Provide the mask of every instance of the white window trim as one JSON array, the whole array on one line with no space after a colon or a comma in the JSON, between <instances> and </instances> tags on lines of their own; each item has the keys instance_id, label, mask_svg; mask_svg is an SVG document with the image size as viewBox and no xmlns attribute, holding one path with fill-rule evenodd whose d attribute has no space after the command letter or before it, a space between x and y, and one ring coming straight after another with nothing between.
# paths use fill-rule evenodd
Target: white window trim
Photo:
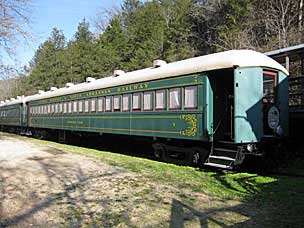
<instances>
[{"instance_id":1,"label":"white window trim","mask_svg":"<svg viewBox=\"0 0 304 228\"><path fill-rule=\"evenodd\" d=\"M197 96L198 92L198 87L196 86L188 86L184 88L184 109L196 109L198 104L198 100ZM189 98L187 97L186 90L189 89L194 89L194 94L192 95L194 95L193 99L195 100L190 101L193 103L186 104L186 102L187 102Z\"/></svg>"},{"instance_id":2,"label":"white window trim","mask_svg":"<svg viewBox=\"0 0 304 228\"><path fill-rule=\"evenodd\" d=\"M124 94L122 97L122 111L126 112L130 111L130 96L131 98L130 94ZM124 98L127 98L128 100L128 105L127 106L123 106L125 105ZM128 109L125 109L126 108Z\"/></svg>"},{"instance_id":3,"label":"white window trim","mask_svg":"<svg viewBox=\"0 0 304 228\"><path fill-rule=\"evenodd\" d=\"M140 111L141 109L141 101L142 93L136 93L132 94L132 110L136 111ZM137 96L137 94L139 98L138 101L138 106L136 107L134 107L134 97Z\"/></svg>"},{"instance_id":4,"label":"white window trim","mask_svg":"<svg viewBox=\"0 0 304 228\"><path fill-rule=\"evenodd\" d=\"M107 112L111 112L112 110L112 97L110 96L106 96L105 101L105 111ZM109 110L107 106L107 101L109 101L108 105L109 104L110 105L109 108Z\"/></svg>"},{"instance_id":5,"label":"white window trim","mask_svg":"<svg viewBox=\"0 0 304 228\"><path fill-rule=\"evenodd\" d=\"M120 95L117 95L113 96L113 110L116 111L120 111L121 109L121 96ZM115 106L115 102L117 101L118 98L118 107Z\"/></svg>"},{"instance_id":6,"label":"white window trim","mask_svg":"<svg viewBox=\"0 0 304 228\"><path fill-rule=\"evenodd\" d=\"M169 102L169 110L180 110L181 108L181 92L182 92L181 88L171 88L170 90L169 88L168 94L169 100L168 98ZM171 91L179 91L177 99L178 99L179 106L177 107L171 107L172 103L171 102Z\"/></svg>"},{"instance_id":7,"label":"white window trim","mask_svg":"<svg viewBox=\"0 0 304 228\"><path fill-rule=\"evenodd\" d=\"M105 104L105 98L103 97L99 97L97 100L97 107L98 105L97 111L100 112L104 112L105 106L104 108ZM101 103L101 108L100 106Z\"/></svg>"},{"instance_id":8,"label":"white window trim","mask_svg":"<svg viewBox=\"0 0 304 228\"><path fill-rule=\"evenodd\" d=\"M146 111L152 111L153 109L153 92L151 91L147 91L149 92L144 92L143 95L143 110ZM145 102L145 95L150 95L150 107L146 108L148 107L145 107L146 103Z\"/></svg>"}]
</instances>

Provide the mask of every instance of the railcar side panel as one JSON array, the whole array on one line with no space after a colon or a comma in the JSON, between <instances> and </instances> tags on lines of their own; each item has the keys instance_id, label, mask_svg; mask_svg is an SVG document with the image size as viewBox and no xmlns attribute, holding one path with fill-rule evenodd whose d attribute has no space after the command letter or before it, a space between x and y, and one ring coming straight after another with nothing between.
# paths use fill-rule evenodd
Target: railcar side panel
<instances>
[{"instance_id":1,"label":"railcar side panel","mask_svg":"<svg viewBox=\"0 0 304 228\"><path fill-rule=\"evenodd\" d=\"M89 91L85 93L68 95L64 97L59 97L30 103L32 107L51 104L55 102L65 102L102 97L128 94L139 93L143 93L147 91L153 91L153 95L152 104L155 104L155 90L166 90L168 95L168 89L173 88L180 88L183 90L187 86L197 86L197 107L194 109L184 109L183 107L179 110L168 110L169 101L166 99L167 108L163 110L140 111L132 110L132 101L130 105L130 111L126 112L113 110L113 106L111 112L104 111L74 113L58 113L30 115L29 127L60 129L78 131L84 131L145 136L183 139L200 140L209 141L212 130L212 119L210 119L208 112L212 112L212 104L208 104L212 99L210 96L210 87L207 76L203 75L189 75L181 77L148 82L144 82L138 85L127 85L119 87L105 89L98 91ZM184 103L184 97L181 97L181 103Z\"/></svg>"}]
</instances>

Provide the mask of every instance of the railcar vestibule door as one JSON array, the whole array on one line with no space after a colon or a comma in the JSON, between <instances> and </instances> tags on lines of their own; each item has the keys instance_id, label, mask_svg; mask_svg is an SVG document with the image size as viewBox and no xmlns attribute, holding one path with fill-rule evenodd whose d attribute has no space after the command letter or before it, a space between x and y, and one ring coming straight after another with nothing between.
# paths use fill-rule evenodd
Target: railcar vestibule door
<instances>
[{"instance_id":1,"label":"railcar vestibule door","mask_svg":"<svg viewBox=\"0 0 304 228\"><path fill-rule=\"evenodd\" d=\"M236 68L234 72L234 86L235 94L234 98L235 108L234 114L235 126L235 137L234 141L237 143L245 143L256 142L260 141L263 136L263 68Z\"/></svg>"},{"instance_id":2,"label":"railcar vestibule door","mask_svg":"<svg viewBox=\"0 0 304 228\"><path fill-rule=\"evenodd\" d=\"M213 129L214 133L213 138L214 141L229 141L233 140L234 134L234 119L233 121L234 106L233 93L234 95L233 82L233 69L223 69L225 70L220 70L209 72L209 80L212 88L213 94Z\"/></svg>"}]
</instances>

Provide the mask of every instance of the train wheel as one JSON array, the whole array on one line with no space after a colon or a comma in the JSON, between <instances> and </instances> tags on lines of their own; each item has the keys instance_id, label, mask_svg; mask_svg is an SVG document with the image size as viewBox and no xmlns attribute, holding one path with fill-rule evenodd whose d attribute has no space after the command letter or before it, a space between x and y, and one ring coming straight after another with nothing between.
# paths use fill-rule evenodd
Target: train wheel
<instances>
[{"instance_id":1,"label":"train wheel","mask_svg":"<svg viewBox=\"0 0 304 228\"><path fill-rule=\"evenodd\" d=\"M192 150L193 151L192 154L192 165L199 167L202 167L208 157L209 153L210 152L206 149L201 147L193 147Z\"/></svg>"},{"instance_id":2,"label":"train wheel","mask_svg":"<svg viewBox=\"0 0 304 228\"><path fill-rule=\"evenodd\" d=\"M153 150L154 148L153 152L154 156L157 160L161 161L165 160L164 158L167 153L167 150L165 145L164 144L156 143L154 144L153 145Z\"/></svg>"}]
</instances>

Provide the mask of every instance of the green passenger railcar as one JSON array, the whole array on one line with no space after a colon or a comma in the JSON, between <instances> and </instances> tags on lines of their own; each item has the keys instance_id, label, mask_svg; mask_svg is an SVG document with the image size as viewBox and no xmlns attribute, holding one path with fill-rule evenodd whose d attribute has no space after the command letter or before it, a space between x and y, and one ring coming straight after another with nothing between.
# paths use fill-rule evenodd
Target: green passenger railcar
<instances>
[{"instance_id":1,"label":"green passenger railcar","mask_svg":"<svg viewBox=\"0 0 304 228\"><path fill-rule=\"evenodd\" d=\"M99 79L87 78L86 82L75 85L68 82L64 88L52 88L48 92L41 91L37 94L20 98L15 101L0 103L0 126L6 126L12 124L28 134L46 133L51 131L60 134L76 132L80 134L110 135L114 138L118 135L126 135L134 138L139 136L153 142L154 154L168 161L181 158L196 163L230 169L242 163L247 155L263 155L270 144L279 144L289 134L288 117L288 72L284 67L263 54L246 50L233 50L184 60L167 64L163 61L155 61L153 67L131 72L115 71L113 76Z\"/></svg>"},{"instance_id":2,"label":"green passenger railcar","mask_svg":"<svg viewBox=\"0 0 304 228\"><path fill-rule=\"evenodd\" d=\"M30 102L29 105L31 112L29 119L29 127L58 129L65 130L97 132L158 137L184 139L209 141L212 134L212 124L211 120L212 114L212 92L207 75L197 74L144 82L79 93L51 98ZM169 100L176 99L177 104L173 107Z\"/></svg>"}]
</instances>

